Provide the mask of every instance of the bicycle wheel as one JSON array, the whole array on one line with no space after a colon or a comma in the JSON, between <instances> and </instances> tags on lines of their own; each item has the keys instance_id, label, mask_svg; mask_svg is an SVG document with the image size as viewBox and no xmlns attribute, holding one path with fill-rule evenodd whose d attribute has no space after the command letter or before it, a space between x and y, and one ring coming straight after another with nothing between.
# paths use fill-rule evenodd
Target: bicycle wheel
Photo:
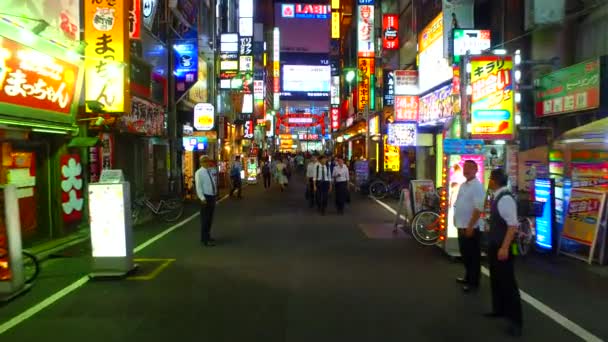
<instances>
[{"instance_id":1,"label":"bicycle wheel","mask_svg":"<svg viewBox=\"0 0 608 342\"><path fill-rule=\"evenodd\" d=\"M372 197L379 200L384 198L387 194L387 183L381 180L377 180L372 182L369 186L369 192Z\"/></svg>"},{"instance_id":2,"label":"bicycle wheel","mask_svg":"<svg viewBox=\"0 0 608 342\"><path fill-rule=\"evenodd\" d=\"M180 199L171 199L165 202L160 215L162 219L166 222L173 222L178 220L182 216L184 208L183 201Z\"/></svg>"},{"instance_id":3,"label":"bicycle wheel","mask_svg":"<svg viewBox=\"0 0 608 342\"><path fill-rule=\"evenodd\" d=\"M440 235L439 223L440 225L440 215L433 211L429 210L425 210L417 213L412 221L411 230L414 237L420 244L425 245L435 245Z\"/></svg>"},{"instance_id":4,"label":"bicycle wheel","mask_svg":"<svg viewBox=\"0 0 608 342\"><path fill-rule=\"evenodd\" d=\"M519 252L520 255L525 256L530 251L531 247L534 242L535 238L535 232L533 231L531 219L522 216L519 220L519 229L518 229L516 241Z\"/></svg>"},{"instance_id":5,"label":"bicycle wheel","mask_svg":"<svg viewBox=\"0 0 608 342\"><path fill-rule=\"evenodd\" d=\"M131 210L132 226L135 226L138 222L139 217L141 209L141 207L137 206L133 206Z\"/></svg>"},{"instance_id":6,"label":"bicycle wheel","mask_svg":"<svg viewBox=\"0 0 608 342\"><path fill-rule=\"evenodd\" d=\"M36 279L38 275L40 270L39 263L35 255L25 251L22 251L23 265L24 278L26 284L30 284Z\"/></svg>"}]
</instances>

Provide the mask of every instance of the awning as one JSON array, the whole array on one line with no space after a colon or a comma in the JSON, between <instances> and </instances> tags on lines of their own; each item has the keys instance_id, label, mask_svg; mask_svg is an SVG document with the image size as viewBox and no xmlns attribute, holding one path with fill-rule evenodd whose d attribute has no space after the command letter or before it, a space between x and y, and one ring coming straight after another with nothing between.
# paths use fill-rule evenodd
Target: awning
<instances>
[{"instance_id":1,"label":"awning","mask_svg":"<svg viewBox=\"0 0 608 342\"><path fill-rule=\"evenodd\" d=\"M98 137L75 137L69 142L68 147L79 147L86 148L96 146L99 142L100 141Z\"/></svg>"},{"instance_id":2,"label":"awning","mask_svg":"<svg viewBox=\"0 0 608 342\"><path fill-rule=\"evenodd\" d=\"M555 144L561 147L570 147L574 148L577 146L583 146L586 148L592 147L608 148L608 118L604 118L573 129L566 132L556 140Z\"/></svg>"}]
</instances>

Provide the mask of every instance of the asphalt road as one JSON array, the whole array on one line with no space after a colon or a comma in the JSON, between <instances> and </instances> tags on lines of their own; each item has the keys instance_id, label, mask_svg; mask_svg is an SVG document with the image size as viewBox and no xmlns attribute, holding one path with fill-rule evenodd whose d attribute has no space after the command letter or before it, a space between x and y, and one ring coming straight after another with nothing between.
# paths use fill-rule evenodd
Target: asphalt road
<instances>
[{"instance_id":1,"label":"asphalt road","mask_svg":"<svg viewBox=\"0 0 608 342\"><path fill-rule=\"evenodd\" d=\"M218 245L209 249L199 244L199 222L197 217L137 253L136 258L145 259L137 276L145 279L90 281L0 335L0 341L130 341L307 341L511 341L504 333L504 322L488 320L481 315L489 309L489 287L487 278L482 279L482 289L476 294L463 294L453 279L462 273L461 265L445 257L437 248L419 246L409 235L401 234L396 237L390 233L392 217L384 208L365 198L353 195L353 202L344 216L336 216L333 206L325 217L305 207L303 184L295 183L283 194L276 187L266 192L261 184L246 187L242 200L227 200L218 205L213 230ZM0 308L0 325L86 274L88 265L85 247L68 257L51 260L45 267L39 283L31 292ZM581 339L535 308L524 303L524 341L577 341ZM136 235L139 244L167 228L159 225L140 228ZM597 321L576 321L598 335L606 332L599 323L605 315ZM533 296L545 293L534 283L535 288L528 291ZM543 283L548 289L554 287L549 283Z\"/></svg>"}]
</instances>

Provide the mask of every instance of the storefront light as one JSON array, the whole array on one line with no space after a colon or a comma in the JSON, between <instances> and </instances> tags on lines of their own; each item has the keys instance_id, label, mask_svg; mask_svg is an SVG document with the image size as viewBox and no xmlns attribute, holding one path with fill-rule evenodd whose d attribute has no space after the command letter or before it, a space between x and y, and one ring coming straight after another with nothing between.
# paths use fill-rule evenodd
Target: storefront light
<instances>
[{"instance_id":1,"label":"storefront light","mask_svg":"<svg viewBox=\"0 0 608 342\"><path fill-rule=\"evenodd\" d=\"M521 71L519 70L515 70L514 76L515 78L516 83L519 83L521 79Z\"/></svg>"},{"instance_id":2,"label":"storefront light","mask_svg":"<svg viewBox=\"0 0 608 342\"><path fill-rule=\"evenodd\" d=\"M520 103L521 101L521 93L517 92L515 92L515 101L516 103Z\"/></svg>"},{"instance_id":3,"label":"storefront light","mask_svg":"<svg viewBox=\"0 0 608 342\"><path fill-rule=\"evenodd\" d=\"M521 64L521 52L519 49L515 51L514 60L515 65L517 65Z\"/></svg>"},{"instance_id":4,"label":"storefront light","mask_svg":"<svg viewBox=\"0 0 608 342\"><path fill-rule=\"evenodd\" d=\"M471 123L467 123L466 127L467 133L471 133L472 131L472 127Z\"/></svg>"},{"instance_id":5,"label":"storefront light","mask_svg":"<svg viewBox=\"0 0 608 342\"><path fill-rule=\"evenodd\" d=\"M471 63L467 63L466 66L466 72L470 74L472 71L472 67Z\"/></svg>"},{"instance_id":6,"label":"storefront light","mask_svg":"<svg viewBox=\"0 0 608 342\"><path fill-rule=\"evenodd\" d=\"M472 87L471 85L467 85L466 90L466 94L468 95L472 95Z\"/></svg>"},{"instance_id":7,"label":"storefront light","mask_svg":"<svg viewBox=\"0 0 608 342\"><path fill-rule=\"evenodd\" d=\"M521 113L520 115L519 113L515 115L515 124L517 125L521 124L522 119L521 117Z\"/></svg>"},{"instance_id":8,"label":"storefront light","mask_svg":"<svg viewBox=\"0 0 608 342\"><path fill-rule=\"evenodd\" d=\"M499 55L505 55L507 54L507 50L503 49L496 49L492 51L494 53L492 54Z\"/></svg>"},{"instance_id":9,"label":"storefront light","mask_svg":"<svg viewBox=\"0 0 608 342\"><path fill-rule=\"evenodd\" d=\"M494 143L496 145L505 145L506 143L506 141L504 140L495 140Z\"/></svg>"}]
</instances>

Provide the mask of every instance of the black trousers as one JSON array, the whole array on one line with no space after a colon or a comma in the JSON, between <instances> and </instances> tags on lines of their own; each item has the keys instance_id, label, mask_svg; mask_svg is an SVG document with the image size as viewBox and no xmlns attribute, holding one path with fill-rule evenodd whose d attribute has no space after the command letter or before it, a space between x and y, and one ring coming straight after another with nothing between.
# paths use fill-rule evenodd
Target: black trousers
<instances>
[{"instance_id":1,"label":"black trousers","mask_svg":"<svg viewBox=\"0 0 608 342\"><path fill-rule=\"evenodd\" d=\"M316 195L314 189L314 183L313 178L309 178L308 181L308 188L307 190L309 195L308 198L308 203L310 208L312 208L314 207Z\"/></svg>"},{"instance_id":2,"label":"black trousers","mask_svg":"<svg viewBox=\"0 0 608 342\"><path fill-rule=\"evenodd\" d=\"M206 202L201 204L200 214L201 226L201 242L208 242L211 238L211 229L216 203L216 196L211 196L205 195Z\"/></svg>"},{"instance_id":3,"label":"black trousers","mask_svg":"<svg viewBox=\"0 0 608 342\"><path fill-rule=\"evenodd\" d=\"M329 191L330 183L329 181L320 181L322 182L317 182L317 191L316 196L317 204L318 208L321 213L325 213L328 203L328 195Z\"/></svg>"},{"instance_id":4,"label":"black trousers","mask_svg":"<svg viewBox=\"0 0 608 342\"><path fill-rule=\"evenodd\" d=\"M345 181L343 182L336 182L335 185L335 194L336 206L338 213L343 213L347 197L347 182Z\"/></svg>"},{"instance_id":5,"label":"black trousers","mask_svg":"<svg viewBox=\"0 0 608 342\"><path fill-rule=\"evenodd\" d=\"M271 184L271 174L263 174L264 188L269 188Z\"/></svg>"},{"instance_id":6,"label":"black trousers","mask_svg":"<svg viewBox=\"0 0 608 342\"><path fill-rule=\"evenodd\" d=\"M481 271L481 249L480 242L481 234L479 229L474 229L474 233L472 237L466 237L465 234L466 229L458 229L458 233L459 247L465 269L465 274L464 278L469 286L479 286Z\"/></svg>"},{"instance_id":7,"label":"black trousers","mask_svg":"<svg viewBox=\"0 0 608 342\"><path fill-rule=\"evenodd\" d=\"M230 196L231 196L236 192L238 192L238 196L239 198L241 197L242 189L242 180L239 175L238 177L232 177L232 188L230 192Z\"/></svg>"},{"instance_id":8,"label":"black trousers","mask_svg":"<svg viewBox=\"0 0 608 342\"><path fill-rule=\"evenodd\" d=\"M488 251L489 262L493 312L503 315L514 324L522 326L523 321L520 295L514 272L514 262L511 248L509 248L509 255L507 260L503 261L499 261L497 256L500 246L496 243L490 242Z\"/></svg>"}]
</instances>

